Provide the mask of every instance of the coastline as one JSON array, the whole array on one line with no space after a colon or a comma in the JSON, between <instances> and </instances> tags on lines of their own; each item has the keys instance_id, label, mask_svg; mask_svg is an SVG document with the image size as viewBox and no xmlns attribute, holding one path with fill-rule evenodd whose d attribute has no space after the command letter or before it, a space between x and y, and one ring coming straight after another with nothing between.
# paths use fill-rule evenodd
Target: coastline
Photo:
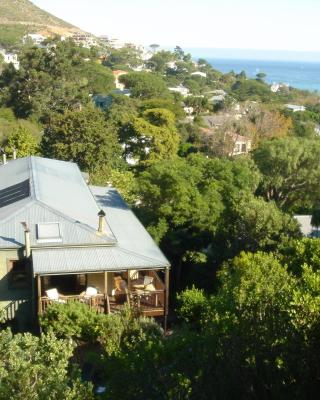
<instances>
[{"instance_id":1,"label":"coastline","mask_svg":"<svg viewBox=\"0 0 320 400\"><path fill-rule=\"evenodd\" d=\"M245 59L215 58L203 57L216 69L224 73L227 73L233 70L234 72L239 73L244 70L249 78L254 78L257 73L262 72L266 74L266 81L271 84L276 82L288 84L292 87L313 92L320 92L320 62L312 61L279 61L267 60Z\"/></svg>"}]
</instances>

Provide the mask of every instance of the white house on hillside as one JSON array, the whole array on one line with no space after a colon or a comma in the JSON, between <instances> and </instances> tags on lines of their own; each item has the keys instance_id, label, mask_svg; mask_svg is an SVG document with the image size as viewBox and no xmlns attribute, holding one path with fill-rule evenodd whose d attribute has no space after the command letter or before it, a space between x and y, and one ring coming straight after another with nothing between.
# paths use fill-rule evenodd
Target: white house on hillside
<instances>
[{"instance_id":1,"label":"white house on hillside","mask_svg":"<svg viewBox=\"0 0 320 400\"><path fill-rule=\"evenodd\" d=\"M173 87L169 87L169 90L173 92L180 93L183 97L187 97L188 96L190 91L188 91L190 90L182 85L178 85L180 86Z\"/></svg>"},{"instance_id":2,"label":"white house on hillside","mask_svg":"<svg viewBox=\"0 0 320 400\"><path fill-rule=\"evenodd\" d=\"M302 112L306 110L306 107L304 106L290 104L286 104L286 108L294 112L297 112L302 111Z\"/></svg>"},{"instance_id":3,"label":"white house on hillside","mask_svg":"<svg viewBox=\"0 0 320 400\"><path fill-rule=\"evenodd\" d=\"M14 67L17 71L19 69L20 65L17 54L13 53L7 53L4 49L0 49L0 54L2 55L4 59L4 63L8 64L12 63Z\"/></svg>"},{"instance_id":4,"label":"white house on hillside","mask_svg":"<svg viewBox=\"0 0 320 400\"><path fill-rule=\"evenodd\" d=\"M203 72L199 71L197 71L190 74L193 76L200 76L204 78L208 77L207 76L207 74Z\"/></svg>"},{"instance_id":5,"label":"white house on hillside","mask_svg":"<svg viewBox=\"0 0 320 400\"><path fill-rule=\"evenodd\" d=\"M40 34L25 34L27 35L23 36L23 42L24 44L27 43L28 40L30 40L32 41L34 45L40 46L42 43L46 38L46 37Z\"/></svg>"}]
</instances>

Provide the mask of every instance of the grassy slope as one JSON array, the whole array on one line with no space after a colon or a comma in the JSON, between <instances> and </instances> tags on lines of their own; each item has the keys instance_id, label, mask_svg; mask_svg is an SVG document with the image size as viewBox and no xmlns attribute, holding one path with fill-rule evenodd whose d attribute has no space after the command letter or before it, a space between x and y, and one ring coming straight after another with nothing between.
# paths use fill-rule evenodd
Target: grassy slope
<instances>
[{"instance_id":1,"label":"grassy slope","mask_svg":"<svg viewBox=\"0 0 320 400\"><path fill-rule=\"evenodd\" d=\"M0 0L0 21L3 23L20 23L29 25L55 26L65 28L75 28L71 25L58 18L44 11L36 6L28 0Z\"/></svg>"},{"instance_id":2,"label":"grassy slope","mask_svg":"<svg viewBox=\"0 0 320 400\"><path fill-rule=\"evenodd\" d=\"M20 41L22 36L27 33L58 34L63 35L67 35L72 32L79 31L79 29L64 21L46 12L34 5L31 1L25 0L0 0L0 45L6 46L12 46Z\"/></svg>"}]
</instances>

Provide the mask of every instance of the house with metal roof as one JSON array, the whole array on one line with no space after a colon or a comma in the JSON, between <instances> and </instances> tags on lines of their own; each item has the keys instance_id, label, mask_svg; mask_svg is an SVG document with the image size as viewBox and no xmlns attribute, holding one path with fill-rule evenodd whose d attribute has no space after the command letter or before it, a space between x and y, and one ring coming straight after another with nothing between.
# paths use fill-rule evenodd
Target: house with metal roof
<instances>
[{"instance_id":1,"label":"house with metal roof","mask_svg":"<svg viewBox=\"0 0 320 400\"><path fill-rule=\"evenodd\" d=\"M8 319L14 318L32 320L32 316L45 312L49 304L56 301L63 303L71 301L80 301L100 312L108 313L119 310L124 304L138 309L143 315L158 316L166 316L168 310L169 262L140 222L115 189L110 187L88 186L83 175L75 163L36 157L26 157L10 161L0 166L0 306Z\"/></svg>"}]
</instances>

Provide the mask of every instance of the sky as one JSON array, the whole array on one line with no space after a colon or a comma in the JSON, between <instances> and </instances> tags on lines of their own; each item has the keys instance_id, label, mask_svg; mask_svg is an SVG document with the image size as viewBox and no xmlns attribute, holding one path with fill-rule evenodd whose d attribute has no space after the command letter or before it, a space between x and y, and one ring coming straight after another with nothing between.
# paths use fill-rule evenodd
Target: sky
<instances>
[{"instance_id":1,"label":"sky","mask_svg":"<svg viewBox=\"0 0 320 400\"><path fill-rule=\"evenodd\" d=\"M320 25L319 21L320 11L320 0L31 0L34 4L71 23L83 29L96 35L106 35L122 40L147 45L155 42L163 47L173 47L177 44L183 48L248 49L257 49L268 54L268 50L275 50L275 54L280 50L286 50L283 57L289 56L293 52L311 52L319 54L310 54L307 58L320 60Z\"/></svg>"}]
</instances>

